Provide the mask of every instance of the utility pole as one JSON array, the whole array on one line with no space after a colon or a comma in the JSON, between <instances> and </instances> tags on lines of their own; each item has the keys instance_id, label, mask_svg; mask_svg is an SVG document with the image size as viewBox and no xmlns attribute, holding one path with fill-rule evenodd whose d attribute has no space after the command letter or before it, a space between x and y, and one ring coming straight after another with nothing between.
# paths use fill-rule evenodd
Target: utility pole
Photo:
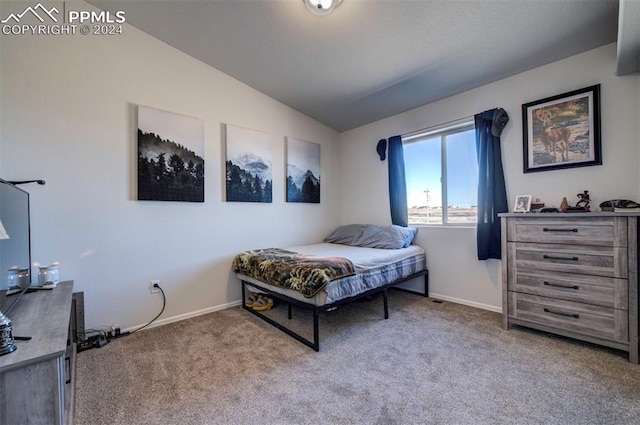
<instances>
[{"instance_id":1,"label":"utility pole","mask_svg":"<svg viewBox=\"0 0 640 425\"><path fill-rule=\"evenodd\" d=\"M426 195L426 218L427 224L429 221L429 207L430 195L430 191L427 189L423 191Z\"/></svg>"}]
</instances>

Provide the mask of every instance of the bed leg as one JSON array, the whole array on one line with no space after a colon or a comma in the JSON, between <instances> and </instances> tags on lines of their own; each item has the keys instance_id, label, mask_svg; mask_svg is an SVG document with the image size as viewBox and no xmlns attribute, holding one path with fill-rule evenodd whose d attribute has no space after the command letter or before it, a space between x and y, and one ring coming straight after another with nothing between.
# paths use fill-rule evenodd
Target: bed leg
<instances>
[{"instance_id":1,"label":"bed leg","mask_svg":"<svg viewBox=\"0 0 640 425\"><path fill-rule=\"evenodd\" d=\"M424 276L424 296L427 297L429 296L429 272L427 269L426 272Z\"/></svg>"},{"instance_id":2,"label":"bed leg","mask_svg":"<svg viewBox=\"0 0 640 425\"><path fill-rule=\"evenodd\" d=\"M388 307L387 288L382 291L383 295L384 314L384 319L388 319L389 318Z\"/></svg>"},{"instance_id":3,"label":"bed leg","mask_svg":"<svg viewBox=\"0 0 640 425\"><path fill-rule=\"evenodd\" d=\"M313 328L314 336L314 342L311 348L313 348L317 353L319 350L319 312L318 308L314 308L313 317L313 322L314 330Z\"/></svg>"},{"instance_id":4,"label":"bed leg","mask_svg":"<svg viewBox=\"0 0 640 425\"><path fill-rule=\"evenodd\" d=\"M292 305L291 303L287 303L288 305L288 318L289 320L292 319Z\"/></svg>"}]
</instances>

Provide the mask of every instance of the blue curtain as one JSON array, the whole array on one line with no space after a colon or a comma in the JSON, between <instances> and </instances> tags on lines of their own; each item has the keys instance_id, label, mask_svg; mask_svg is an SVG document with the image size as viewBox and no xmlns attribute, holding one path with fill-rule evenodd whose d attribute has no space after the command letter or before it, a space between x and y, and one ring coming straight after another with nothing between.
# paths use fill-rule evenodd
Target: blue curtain
<instances>
[{"instance_id":1,"label":"blue curtain","mask_svg":"<svg viewBox=\"0 0 640 425\"><path fill-rule=\"evenodd\" d=\"M394 136L388 139L388 151L387 155L388 159L389 191L390 204L392 224L407 227L408 223L407 198L406 187L404 162L402 136Z\"/></svg>"},{"instance_id":2,"label":"blue curtain","mask_svg":"<svg viewBox=\"0 0 640 425\"><path fill-rule=\"evenodd\" d=\"M505 183L501 158L500 135L509 118L504 109L498 108L493 110L486 111L474 116L475 120L476 147L479 171L478 186L477 254L479 260L485 260L490 258L501 259L501 225L498 213L508 212Z\"/></svg>"}]
</instances>

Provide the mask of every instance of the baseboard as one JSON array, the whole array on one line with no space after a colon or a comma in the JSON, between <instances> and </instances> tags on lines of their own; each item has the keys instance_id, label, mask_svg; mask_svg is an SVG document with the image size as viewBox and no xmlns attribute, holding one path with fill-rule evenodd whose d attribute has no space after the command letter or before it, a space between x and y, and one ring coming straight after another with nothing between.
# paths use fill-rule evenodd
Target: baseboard
<instances>
[{"instance_id":1,"label":"baseboard","mask_svg":"<svg viewBox=\"0 0 640 425\"><path fill-rule=\"evenodd\" d=\"M143 329L148 329L171 323L180 321L191 318L210 313L241 305L243 303L239 300L228 303L220 305L187 313L165 318L158 320L147 326ZM125 332L130 332L139 328L145 324L141 324L127 328L122 330Z\"/></svg>"},{"instance_id":2,"label":"baseboard","mask_svg":"<svg viewBox=\"0 0 640 425\"><path fill-rule=\"evenodd\" d=\"M428 297L432 298L450 302L469 306L499 313L502 313L502 308L491 305L484 304L471 301L434 293L430 292Z\"/></svg>"},{"instance_id":3,"label":"baseboard","mask_svg":"<svg viewBox=\"0 0 640 425\"><path fill-rule=\"evenodd\" d=\"M148 329L191 318L210 313L241 305L242 301L240 299L236 301L220 305L183 314L161 319L156 321L144 328ZM438 294L430 292L428 297L445 301L469 306L499 313L502 313L502 309L498 307L457 298ZM145 324L141 324L128 328L122 330L125 332L130 332L143 326Z\"/></svg>"}]
</instances>

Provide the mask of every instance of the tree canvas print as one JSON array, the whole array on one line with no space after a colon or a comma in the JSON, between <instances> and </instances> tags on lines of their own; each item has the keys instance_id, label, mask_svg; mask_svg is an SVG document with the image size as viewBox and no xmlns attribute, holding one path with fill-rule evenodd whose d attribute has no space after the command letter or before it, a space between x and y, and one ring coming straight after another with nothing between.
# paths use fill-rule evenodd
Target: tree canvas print
<instances>
[{"instance_id":1,"label":"tree canvas print","mask_svg":"<svg viewBox=\"0 0 640 425\"><path fill-rule=\"evenodd\" d=\"M292 138L287 138L287 202L316 203L320 203L320 144L309 142Z\"/></svg>"},{"instance_id":2,"label":"tree canvas print","mask_svg":"<svg viewBox=\"0 0 640 425\"><path fill-rule=\"evenodd\" d=\"M225 125L226 141L226 202L249 202L272 203L272 146L270 137L266 133L229 125Z\"/></svg>"},{"instance_id":3,"label":"tree canvas print","mask_svg":"<svg viewBox=\"0 0 640 425\"><path fill-rule=\"evenodd\" d=\"M204 202L204 122L199 119L138 105L138 200Z\"/></svg>"}]
</instances>

